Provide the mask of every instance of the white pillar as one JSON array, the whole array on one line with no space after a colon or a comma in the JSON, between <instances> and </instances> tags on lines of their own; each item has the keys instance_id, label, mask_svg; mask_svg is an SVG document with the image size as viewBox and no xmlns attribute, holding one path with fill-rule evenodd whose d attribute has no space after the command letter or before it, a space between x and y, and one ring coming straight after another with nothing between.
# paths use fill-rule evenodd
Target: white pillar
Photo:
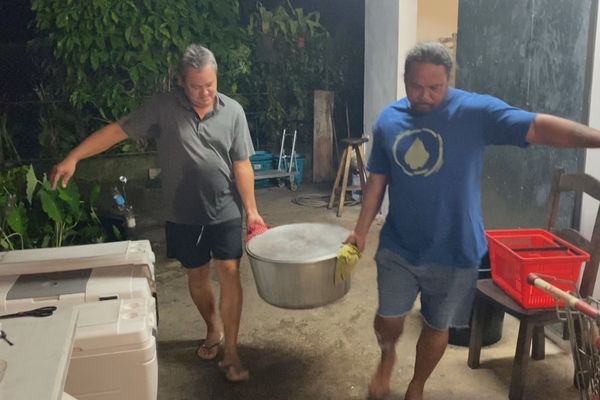
<instances>
[{"instance_id":1,"label":"white pillar","mask_svg":"<svg viewBox=\"0 0 600 400\"><path fill-rule=\"evenodd\" d=\"M365 0L365 61L364 92L364 123L363 130L364 134L370 136L373 123L383 108L398 99L405 96L403 80L404 68L404 59L408 50L416 44L417 24L417 0ZM387 214L387 196L381 209L383 214ZM370 153L371 143L369 140L366 153Z\"/></svg>"}]
</instances>

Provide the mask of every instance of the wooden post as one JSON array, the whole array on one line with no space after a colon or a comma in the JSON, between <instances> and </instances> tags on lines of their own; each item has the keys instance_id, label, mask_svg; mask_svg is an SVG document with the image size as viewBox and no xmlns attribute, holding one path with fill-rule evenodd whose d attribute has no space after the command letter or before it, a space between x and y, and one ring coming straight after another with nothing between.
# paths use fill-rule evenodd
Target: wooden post
<instances>
[{"instance_id":1,"label":"wooden post","mask_svg":"<svg viewBox=\"0 0 600 400\"><path fill-rule=\"evenodd\" d=\"M332 163L333 154L332 150L333 144L333 112L334 92L326 91L314 91L314 123L313 146L313 163L312 167L313 175L313 182L318 183L331 181L333 168Z\"/></svg>"}]
</instances>

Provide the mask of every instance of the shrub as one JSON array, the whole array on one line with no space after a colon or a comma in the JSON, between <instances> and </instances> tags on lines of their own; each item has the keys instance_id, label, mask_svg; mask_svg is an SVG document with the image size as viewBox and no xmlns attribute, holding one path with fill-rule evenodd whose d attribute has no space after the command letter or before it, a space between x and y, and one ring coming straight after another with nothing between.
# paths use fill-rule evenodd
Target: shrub
<instances>
[{"instance_id":1,"label":"shrub","mask_svg":"<svg viewBox=\"0 0 600 400\"><path fill-rule=\"evenodd\" d=\"M95 184L91 190L88 201L84 201L75 182L71 180L66 188L58 187L55 191L51 188L50 183L44 174L42 181L37 178L32 165L14 168L0 174L0 215L2 216L0 224L0 249L5 250L50 247L58 247L66 245L84 244L104 241L105 235L96 211L95 205L100 191L100 184Z\"/></svg>"}]
</instances>

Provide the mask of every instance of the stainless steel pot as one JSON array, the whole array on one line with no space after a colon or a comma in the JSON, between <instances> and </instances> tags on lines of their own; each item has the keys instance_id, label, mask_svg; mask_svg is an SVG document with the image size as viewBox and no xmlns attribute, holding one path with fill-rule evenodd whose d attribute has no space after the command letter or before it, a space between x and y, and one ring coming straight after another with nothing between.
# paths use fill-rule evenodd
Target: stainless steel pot
<instances>
[{"instance_id":1,"label":"stainless steel pot","mask_svg":"<svg viewBox=\"0 0 600 400\"><path fill-rule=\"evenodd\" d=\"M350 289L350 278L334 284L337 251L350 232L343 228L334 225L315 223L300 223L275 227L247 242L246 247L259 295L266 302L277 307L293 309L304 309L322 306L333 302L343 297Z\"/></svg>"}]
</instances>

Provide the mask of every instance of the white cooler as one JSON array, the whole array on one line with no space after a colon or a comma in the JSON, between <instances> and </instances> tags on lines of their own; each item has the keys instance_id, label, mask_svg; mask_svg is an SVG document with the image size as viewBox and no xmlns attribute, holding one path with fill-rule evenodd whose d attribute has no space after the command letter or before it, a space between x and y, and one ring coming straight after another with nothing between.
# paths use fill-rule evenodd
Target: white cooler
<instances>
[{"instance_id":1,"label":"white cooler","mask_svg":"<svg viewBox=\"0 0 600 400\"><path fill-rule=\"evenodd\" d=\"M158 372L156 346L156 322L154 298L126 299L83 304L79 308L79 314L68 374L64 391L79 400L155 400L157 396L157 388Z\"/></svg>"},{"instance_id":2,"label":"white cooler","mask_svg":"<svg viewBox=\"0 0 600 400\"><path fill-rule=\"evenodd\" d=\"M145 264L151 268L152 277L154 277L154 267L155 257L148 240L140 240L138 241L128 241L50 248L19 250L0 253L0 276L20 274L25 274L62 271L130 264Z\"/></svg>"},{"instance_id":3,"label":"white cooler","mask_svg":"<svg viewBox=\"0 0 600 400\"><path fill-rule=\"evenodd\" d=\"M154 263L155 257L148 240L142 240L42 249L20 250L0 253L0 315L48 306L79 304L79 314L65 392L79 400L155 400L157 396L157 372L156 341L157 313L155 297Z\"/></svg>"},{"instance_id":4,"label":"white cooler","mask_svg":"<svg viewBox=\"0 0 600 400\"><path fill-rule=\"evenodd\" d=\"M44 306L60 306L60 304L79 304L116 299L142 298L155 296L154 265L155 258L148 241L144 240L56 248L23 250L0 253L0 314L22 311Z\"/></svg>"}]
</instances>

